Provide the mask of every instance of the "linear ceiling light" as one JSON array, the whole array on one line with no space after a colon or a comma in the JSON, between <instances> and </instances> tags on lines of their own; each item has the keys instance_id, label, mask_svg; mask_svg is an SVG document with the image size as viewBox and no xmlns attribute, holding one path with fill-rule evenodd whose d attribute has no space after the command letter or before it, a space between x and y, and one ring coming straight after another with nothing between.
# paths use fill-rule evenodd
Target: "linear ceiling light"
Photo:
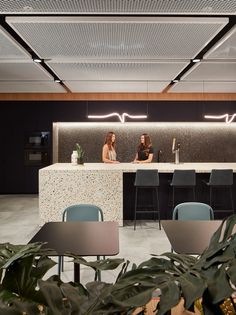
<instances>
[{"instance_id":1,"label":"linear ceiling light","mask_svg":"<svg viewBox=\"0 0 236 315\"><path fill-rule=\"evenodd\" d=\"M121 123L124 123L125 121L125 117L128 117L132 119L146 119L147 117L147 115L130 115L127 113L122 113L122 115L119 114L115 112L105 115L88 115L88 118L93 119L102 119L111 117L116 116L118 117Z\"/></svg>"},{"instance_id":2,"label":"linear ceiling light","mask_svg":"<svg viewBox=\"0 0 236 315\"><path fill-rule=\"evenodd\" d=\"M235 114L229 115L230 114L216 115L205 115L204 118L209 119L221 119L225 118L225 122L229 124L230 123L233 121L236 116L236 112Z\"/></svg>"}]
</instances>

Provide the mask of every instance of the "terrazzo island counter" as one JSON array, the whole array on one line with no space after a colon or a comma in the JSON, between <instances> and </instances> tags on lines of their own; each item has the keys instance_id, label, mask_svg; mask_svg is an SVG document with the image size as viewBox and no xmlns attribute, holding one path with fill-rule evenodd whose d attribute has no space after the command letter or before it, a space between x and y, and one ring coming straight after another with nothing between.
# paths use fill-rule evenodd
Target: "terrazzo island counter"
<instances>
[{"instance_id":1,"label":"terrazzo island counter","mask_svg":"<svg viewBox=\"0 0 236 315\"><path fill-rule=\"evenodd\" d=\"M115 164L93 163L87 163L75 166L69 163L57 163L39 170L39 205L40 225L50 221L61 221L63 210L70 205L80 203L85 203L94 204L102 208L104 215L104 220L108 221L118 221L120 225L123 225L123 173L135 173L137 169L158 169L159 173L172 173L176 169L194 169L198 173L209 173L213 169L232 169L236 173L236 163L182 163L178 164L170 163L159 163L141 164L125 163Z\"/></svg>"}]
</instances>

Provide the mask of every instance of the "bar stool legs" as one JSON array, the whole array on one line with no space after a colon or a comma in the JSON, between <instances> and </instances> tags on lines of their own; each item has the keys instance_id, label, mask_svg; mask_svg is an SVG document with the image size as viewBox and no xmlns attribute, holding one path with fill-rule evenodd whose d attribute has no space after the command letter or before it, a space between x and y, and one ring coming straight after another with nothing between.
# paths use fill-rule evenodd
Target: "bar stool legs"
<instances>
[{"instance_id":1,"label":"bar stool legs","mask_svg":"<svg viewBox=\"0 0 236 315\"><path fill-rule=\"evenodd\" d=\"M195 201L196 199L195 193L196 181L196 173L194 169L190 170L179 170L175 169L173 174L171 183L170 184L172 187L172 209L174 209L175 205L175 189L178 188L188 189L192 189L193 195L193 200L190 201Z\"/></svg>"},{"instance_id":2,"label":"bar stool legs","mask_svg":"<svg viewBox=\"0 0 236 315\"><path fill-rule=\"evenodd\" d=\"M172 186L172 209L176 208L175 207L175 188L177 187ZM192 187L192 191L193 200L191 201L196 201L196 192L195 187ZM180 187L178 188L183 188L187 189L191 188L191 187L185 186L187 187L182 186L184 187Z\"/></svg>"},{"instance_id":3,"label":"bar stool legs","mask_svg":"<svg viewBox=\"0 0 236 315\"><path fill-rule=\"evenodd\" d=\"M154 190L153 193L153 206L152 204L153 210L138 210L138 190L140 190L142 188L147 188L145 187L136 187L135 192L135 202L134 219L134 230L136 230L136 227L137 213L153 213L154 215L154 220L157 213L157 217L159 224L159 228L161 231L160 214L159 201L159 197L158 188L156 187L152 187L150 188ZM142 206L145 207L145 206L146 205ZM155 209L156 207L156 211Z\"/></svg>"},{"instance_id":4,"label":"bar stool legs","mask_svg":"<svg viewBox=\"0 0 236 315\"><path fill-rule=\"evenodd\" d=\"M235 213L234 206L233 196L232 192L233 180L234 182L233 174L233 170L231 169L212 169L209 179L209 182L206 182L206 185L209 186L210 190L209 195L210 193L210 202L211 208L213 205L213 188L216 189L223 189L221 188L229 189L230 197L231 209L224 210L222 209L214 209L214 212L231 212ZM213 208L215 208L215 203Z\"/></svg>"},{"instance_id":5,"label":"bar stool legs","mask_svg":"<svg viewBox=\"0 0 236 315\"><path fill-rule=\"evenodd\" d=\"M233 213L235 213L234 205L233 194L232 190L232 186L227 187L230 188L229 189L230 199L231 208ZM220 186L216 187L210 186L210 198L209 203L212 208L214 208L213 199L213 188L224 188L222 187L218 187ZM227 210L230 211L230 210L231 209ZM218 210L219 212L221 211L219 210ZM217 211L216 209L215 212ZM226 187L228 186L224 186Z\"/></svg>"},{"instance_id":6,"label":"bar stool legs","mask_svg":"<svg viewBox=\"0 0 236 315\"><path fill-rule=\"evenodd\" d=\"M234 203L233 198L232 185L230 188L230 195L231 203L233 211L234 214L235 212Z\"/></svg>"},{"instance_id":7,"label":"bar stool legs","mask_svg":"<svg viewBox=\"0 0 236 315\"><path fill-rule=\"evenodd\" d=\"M136 230L136 224L137 210L137 203L138 191L138 187L136 187L135 192L135 205L134 220L134 230Z\"/></svg>"},{"instance_id":8,"label":"bar stool legs","mask_svg":"<svg viewBox=\"0 0 236 315\"><path fill-rule=\"evenodd\" d=\"M153 213L155 219L155 213L159 214L158 215L159 225L159 229L161 229L160 219L159 198L158 192L159 182L159 175L158 170L148 170L138 169L136 172L135 180L134 184L135 188L135 193L134 226L134 231L136 228L137 213ZM142 206L143 210L139 205L138 207L138 191L140 191L140 189L152 189L152 195L147 204ZM152 210L144 210L145 208L150 207L150 199L152 200L152 204L151 206ZM155 198L154 195L154 191L155 193Z\"/></svg>"}]
</instances>

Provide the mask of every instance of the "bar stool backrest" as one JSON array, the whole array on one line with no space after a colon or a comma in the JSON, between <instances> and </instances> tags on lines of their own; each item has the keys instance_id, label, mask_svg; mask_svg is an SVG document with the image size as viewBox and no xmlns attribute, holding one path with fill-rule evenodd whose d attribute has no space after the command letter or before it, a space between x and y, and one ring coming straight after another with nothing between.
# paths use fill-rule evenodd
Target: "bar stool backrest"
<instances>
[{"instance_id":1,"label":"bar stool backrest","mask_svg":"<svg viewBox=\"0 0 236 315\"><path fill-rule=\"evenodd\" d=\"M89 204L77 204L68 207L64 210L63 215L63 221L103 221L103 214L102 210L98 206Z\"/></svg>"},{"instance_id":2,"label":"bar stool backrest","mask_svg":"<svg viewBox=\"0 0 236 315\"><path fill-rule=\"evenodd\" d=\"M173 186L195 186L196 184L196 175L195 170L174 170L173 176L171 184Z\"/></svg>"},{"instance_id":3,"label":"bar stool backrest","mask_svg":"<svg viewBox=\"0 0 236 315\"><path fill-rule=\"evenodd\" d=\"M158 170L141 170L141 169L136 171L135 181L134 186L139 187L158 187L159 185L159 175Z\"/></svg>"},{"instance_id":4,"label":"bar stool backrest","mask_svg":"<svg viewBox=\"0 0 236 315\"><path fill-rule=\"evenodd\" d=\"M174 209L172 219L175 220L183 220L181 221L188 220L212 220L214 219L214 215L213 210L209 205L203 203L197 202L186 202L184 203L178 204Z\"/></svg>"},{"instance_id":5,"label":"bar stool backrest","mask_svg":"<svg viewBox=\"0 0 236 315\"><path fill-rule=\"evenodd\" d=\"M229 186L233 185L233 170L231 169L212 169L210 176L208 185L213 186Z\"/></svg>"}]
</instances>

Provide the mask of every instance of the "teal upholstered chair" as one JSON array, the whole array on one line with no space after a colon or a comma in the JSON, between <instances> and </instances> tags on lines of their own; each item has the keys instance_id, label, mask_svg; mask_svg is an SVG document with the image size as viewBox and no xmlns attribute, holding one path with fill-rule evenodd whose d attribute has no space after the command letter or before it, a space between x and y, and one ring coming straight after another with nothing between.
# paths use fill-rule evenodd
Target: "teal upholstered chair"
<instances>
[{"instance_id":1,"label":"teal upholstered chair","mask_svg":"<svg viewBox=\"0 0 236 315\"><path fill-rule=\"evenodd\" d=\"M214 218L214 214L212 208L208 205L204 203L196 202L187 202L179 204L174 208L172 219L175 220L213 220Z\"/></svg>"},{"instance_id":2,"label":"teal upholstered chair","mask_svg":"<svg viewBox=\"0 0 236 315\"><path fill-rule=\"evenodd\" d=\"M103 221L104 219L102 210L98 206L89 204L78 204L67 207L63 212L62 220L65 221ZM63 260L63 256L59 256L58 271L59 275L62 270L63 272L64 267ZM100 274L98 274L98 278L100 281ZM97 260L101 259L99 258L101 257L97 256Z\"/></svg>"},{"instance_id":3,"label":"teal upholstered chair","mask_svg":"<svg viewBox=\"0 0 236 315\"><path fill-rule=\"evenodd\" d=\"M174 220L180 220L184 221L191 220L212 220L214 219L214 215L213 210L210 206L204 203L196 202L187 202L179 204L174 208L172 218ZM172 253L173 252L173 248L171 248Z\"/></svg>"},{"instance_id":4,"label":"teal upholstered chair","mask_svg":"<svg viewBox=\"0 0 236 315\"><path fill-rule=\"evenodd\" d=\"M64 210L63 215L63 221L103 221L103 214L102 210L98 206L89 204L77 204L68 207Z\"/></svg>"}]
</instances>

